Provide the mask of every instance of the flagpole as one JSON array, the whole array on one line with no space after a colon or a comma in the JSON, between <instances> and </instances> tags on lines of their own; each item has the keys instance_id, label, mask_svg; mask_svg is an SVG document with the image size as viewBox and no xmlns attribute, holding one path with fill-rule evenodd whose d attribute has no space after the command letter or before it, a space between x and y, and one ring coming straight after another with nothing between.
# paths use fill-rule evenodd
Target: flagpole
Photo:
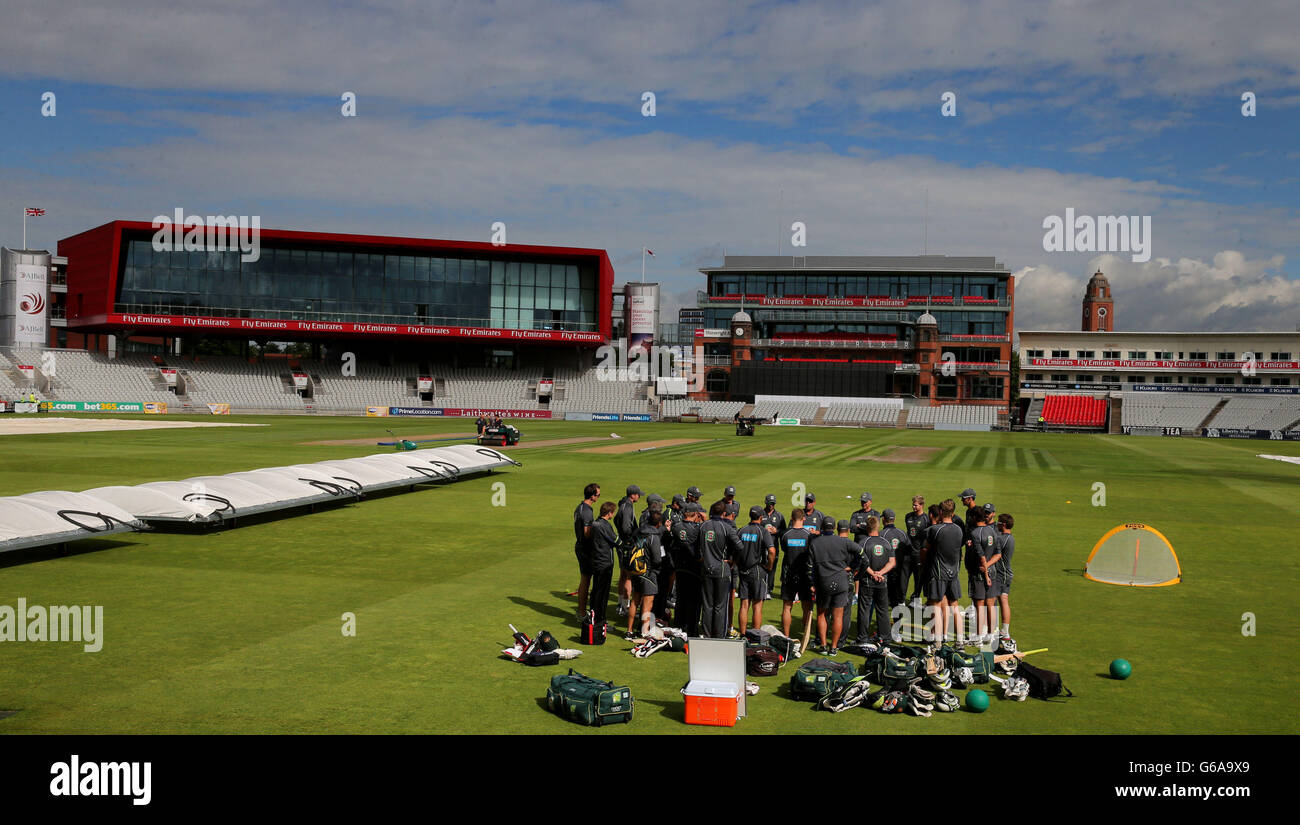
<instances>
[{"instance_id":1,"label":"flagpole","mask_svg":"<svg viewBox=\"0 0 1300 825\"><path fill-rule=\"evenodd\" d=\"M645 281L646 254L646 249L643 245L642 257L642 261L641 282L644 283Z\"/></svg>"},{"instance_id":2,"label":"flagpole","mask_svg":"<svg viewBox=\"0 0 1300 825\"><path fill-rule=\"evenodd\" d=\"M25 252L27 246L26 219L27 215L25 206L23 209L23 249Z\"/></svg>"}]
</instances>

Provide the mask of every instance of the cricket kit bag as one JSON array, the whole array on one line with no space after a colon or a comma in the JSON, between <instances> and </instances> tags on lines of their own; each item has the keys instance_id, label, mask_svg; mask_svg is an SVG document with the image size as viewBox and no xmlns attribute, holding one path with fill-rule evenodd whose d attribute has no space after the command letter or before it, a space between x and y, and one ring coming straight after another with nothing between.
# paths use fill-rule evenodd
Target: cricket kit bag
<instances>
[{"instance_id":1,"label":"cricket kit bag","mask_svg":"<svg viewBox=\"0 0 1300 825\"><path fill-rule=\"evenodd\" d=\"M1073 696L1072 692L1064 686L1059 673L1040 668L1021 660L1015 672L1015 676L1025 679L1029 686L1029 696L1045 700L1057 697L1064 693L1067 698Z\"/></svg>"},{"instance_id":2,"label":"cricket kit bag","mask_svg":"<svg viewBox=\"0 0 1300 825\"><path fill-rule=\"evenodd\" d=\"M800 642L778 634L771 636L768 645L778 652L787 661L801 656L800 646Z\"/></svg>"},{"instance_id":3,"label":"cricket kit bag","mask_svg":"<svg viewBox=\"0 0 1300 825\"><path fill-rule=\"evenodd\" d=\"M972 684L983 684L991 681L989 676L992 667L994 654L981 651L972 654L968 654L956 648L946 646L939 649L939 655L946 663L960 686L968 687Z\"/></svg>"},{"instance_id":4,"label":"cricket kit bag","mask_svg":"<svg viewBox=\"0 0 1300 825\"><path fill-rule=\"evenodd\" d=\"M872 683L884 686L893 686L906 683L917 676L921 659L915 656L905 658L894 654L890 649L868 657L862 671Z\"/></svg>"},{"instance_id":5,"label":"cricket kit bag","mask_svg":"<svg viewBox=\"0 0 1300 825\"><path fill-rule=\"evenodd\" d=\"M591 645L604 645L606 638L606 627L604 622L596 624L593 611L589 611L587 616L583 620L581 627L581 631L580 640L582 644Z\"/></svg>"},{"instance_id":6,"label":"cricket kit bag","mask_svg":"<svg viewBox=\"0 0 1300 825\"><path fill-rule=\"evenodd\" d=\"M535 639L536 649L543 653L548 653L552 651L557 650L560 646L558 642L548 630L541 630L537 635Z\"/></svg>"},{"instance_id":7,"label":"cricket kit bag","mask_svg":"<svg viewBox=\"0 0 1300 825\"><path fill-rule=\"evenodd\" d=\"M777 674L784 659L776 650L769 646L763 645L747 646L745 653L747 674L754 677L773 676Z\"/></svg>"},{"instance_id":8,"label":"cricket kit bag","mask_svg":"<svg viewBox=\"0 0 1300 825\"><path fill-rule=\"evenodd\" d=\"M745 639L747 645L760 646L769 645L772 637L772 635L769 631L753 628L745 630Z\"/></svg>"},{"instance_id":9,"label":"cricket kit bag","mask_svg":"<svg viewBox=\"0 0 1300 825\"><path fill-rule=\"evenodd\" d=\"M858 675L853 664L849 662L837 662L822 658L818 658L803 665L791 676L790 687L792 698L802 701L818 701L824 696L854 680Z\"/></svg>"},{"instance_id":10,"label":"cricket kit bag","mask_svg":"<svg viewBox=\"0 0 1300 825\"><path fill-rule=\"evenodd\" d=\"M582 675L570 668L567 675L552 676L547 693L547 706L553 713L589 726L601 726L606 724L631 722L633 712L633 700L629 688Z\"/></svg>"}]
</instances>

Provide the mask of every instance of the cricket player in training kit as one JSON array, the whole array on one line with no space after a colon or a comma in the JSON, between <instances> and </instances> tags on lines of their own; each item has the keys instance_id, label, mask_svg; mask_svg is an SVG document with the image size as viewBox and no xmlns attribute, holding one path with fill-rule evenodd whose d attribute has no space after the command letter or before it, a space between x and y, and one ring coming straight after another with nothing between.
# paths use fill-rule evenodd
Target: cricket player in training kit
<instances>
[{"instance_id":1,"label":"cricket player in training kit","mask_svg":"<svg viewBox=\"0 0 1300 825\"><path fill-rule=\"evenodd\" d=\"M637 522L634 506L643 493L637 485L628 485L625 497L618 502L614 523L619 539L619 548L618 557L620 573L619 582L619 599L617 613L620 617L626 615L631 595L631 583L629 574L626 568L626 559L635 538Z\"/></svg>"},{"instance_id":2,"label":"cricket player in training kit","mask_svg":"<svg viewBox=\"0 0 1300 825\"><path fill-rule=\"evenodd\" d=\"M963 529L963 545L970 540L970 531L973 526L972 521L975 514L974 511L978 509L975 503L976 493L974 489L970 488L965 488L960 495L961 504L966 508L966 516L964 520L954 512L953 522Z\"/></svg>"},{"instance_id":3,"label":"cricket player in training kit","mask_svg":"<svg viewBox=\"0 0 1300 825\"><path fill-rule=\"evenodd\" d=\"M873 609L876 617L876 638L882 644L891 638L889 607L888 575L894 569L896 562L891 542L880 534L876 517L867 517L865 526L868 532L860 544L862 557L858 570L857 633L856 644L862 646L870 641L869 630Z\"/></svg>"},{"instance_id":4,"label":"cricket player in training kit","mask_svg":"<svg viewBox=\"0 0 1300 825\"><path fill-rule=\"evenodd\" d=\"M765 499L764 513L762 522L774 541L774 547L786 530L786 521L784 516L776 507L776 495L768 494ZM777 565L775 560L767 572L766 580L767 590L765 597L770 599L775 589L775 576Z\"/></svg>"},{"instance_id":5,"label":"cricket player in training kit","mask_svg":"<svg viewBox=\"0 0 1300 825\"><path fill-rule=\"evenodd\" d=\"M930 549L935 529L941 521L941 506L937 503L929 505L927 512L927 526L925 532L924 539L920 548L920 556L918 582L920 593L925 594L927 590L930 566Z\"/></svg>"},{"instance_id":6,"label":"cricket player in training kit","mask_svg":"<svg viewBox=\"0 0 1300 825\"><path fill-rule=\"evenodd\" d=\"M709 519L700 526L698 541L698 554L700 558L702 585L702 635L711 638L727 638L729 629L727 612L730 601L732 560L738 556L742 549L740 540L733 524L724 518L725 504L720 500L710 506Z\"/></svg>"},{"instance_id":7,"label":"cricket player in training kit","mask_svg":"<svg viewBox=\"0 0 1300 825\"><path fill-rule=\"evenodd\" d=\"M700 636L701 603L703 584L700 567L699 546L700 529L704 520L702 508L696 501L688 501L683 508L683 514L676 526L676 556L674 560L677 583L676 605L674 611L675 624L690 636Z\"/></svg>"},{"instance_id":8,"label":"cricket player in training kit","mask_svg":"<svg viewBox=\"0 0 1300 825\"><path fill-rule=\"evenodd\" d=\"M810 581L805 574L807 563L806 557L813 534L804 528L805 511L801 509L796 509L791 512L790 528L781 535L781 543L784 548L781 579L782 611L782 633L789 639L793 604L799 600L803 606L803 618L806 625L812 615L813 605L810 588Z\"/></svg>"},{"instance_id":9,"label":"cricket player in training kit","mask_svg":"<svg viewBox=\"0 0 1300 825\"><path fill-rule=\"evenodd\" d=\"M853 541L861 545L862 541L867 537L868 533L866 526L867 519L873 517L879 521L880 514L872 507L872 495L868 492L863 492L860 498L860 509L852 513L849 520Z\"/></svg>"},{"instance_id":10,"label":"cricket player in training kit","mask_svg":"<svg viewBox=\"0 0 1300 825\"><path fill-rule=\"evenodd\" d=\"M592 553L589 566L592 571L591 576L590 609L593 614L593 624L599 626L605 624L613 570L619 542L617 534L612 522L618 507L614 502L606 501L601 505L599 517L592 526Z\"/></svg>"},{"instance_id":11,"label":"cricket player in training kit","mask_svg":"<svg viewBox=\"0 0 1300 825\"><path fill-rule=\"evenodd\" d=\"M821 526L820 534L811 541L804 573L814 582L810 592L817 604L817 626L822 652L829 657L838 656L838 641L843 631L843 612L852 591L853 565L859 548L849 539L836 534L836 523L831 517L824 517Z\"/></svg>"},{"instance_id":12,"label":"cricket player in training kit","mask_svg":"<svg viewBox=\"0 0 1300 825\"><path fill-rule=\"evenodd\" d=\"M914 495L912 501L912 509L905 517L905 527L911 549L910 570L906 575L900 571L905 586L907 575L914 575L915 582L911 599L915 603L919 603L923 588L922 575L921 556L924 551L930 520L925 510L925 500L923 495ZM906 590L904 586L903 595L906 596ZM903 567L901 559L899 563Z\"/></svg>"},{"instance_id":13,"label":"cricket player in training kit","mask_svg":"<svg viewBox=\"0 0 1300 825\"><path fill-rule=\"evenodd\" d=\"M600 486L592 482L584 488L584 499L574 510L575 551L580 571L580 584L576 592L578 600L577 613L579 621L586 617L592 571L588 562L592 555L592 529L595 519L594 505L600 495Z\"/></svg>"},{"instance_id":14,"label":"cricket player in training kit","mask_svg":"<svg viewBox=\"0 0 1300 825\"><path fill-rule=\"evenodd\" d=\"M999 561L996 566L999 591L998 595L1001 611L1001 638L1010 638L1011 610L1009 604L1009 593L1013 576L1011 565L1012 558L1015 548L1015 542L1012 532L1014 525L1014 517L1002 512L997 519Z\"/></svg>"},{"instance_id":15,"label":"cricket player in training kit","mask_svg":"<svg viewBox=\"0 0 1300 825\"><path fill-rule=\"evenodd\" d=\"M966 550L966 567L969 575L968 584L976 615L975 641L982 644L992 641L991 621L997 592L989 567L996 557L996 531L989 524L993 516L994 508L990 503L974 509L970 512L973 523L970 542Z\"/></svg>"},{"instance_id":16,"label":"cricket player in training kit","mask_svg":"<svg viewBox=\"0 0 1300 825\"><path fill-rule=\"evenodd\" d=\"M895 526L896 514L892 509L885 509L881 516L880 537L888 543L891 549L895 563L888 576L889 604L891 608L906 601L908 581L915 567L914 553L908 534Z\"/></svg>"},{"instance_id":17,"label":"cricket player in training kit","mask_svg":"<svg viewBox=\"0 0 1300 825\"><path fill-rule=\"evenodd\" d=\"M956 639L961 642L963 634L960 618L957 612L961 591L958 575L962 560L962 529L953 522L955 503L949 498L939 506L940 522L932 527L927 563L928 574L926 587L927 605L935 607L933 640L940 645L945 641L950 611L956 621Z\"/></svg>"},{"instance_id":18,"label":"cricket player in training kit","mask_svg":"<svg viewBox=\"0 0 1300 825\"><path fill-rule=\"evenodd\" d=\"M812 492L805 495L804 518L804 528L814 537L821 533L821 527L826 518L825 514L815 507L816 497Z\"/></svg>"},{"instance_id":19,"label":"cricket player in training kit","mask_svg":"<svg viewBox=\"0 0 1300 825\"><path fill-rule=\"evenodd\" d=\"M737 531L742 545L742 550L737 557L735 566L738 571L738 584L737 591L740 601L739 633L743 636L748 627L749 614L752 605L753 627L758 628L762 623L762 604L767 589L766 576L774 561L775 549L772 537L763 523L763 508L755 506L749 510L750 522Z\"/></svg>"},{"instance_id":20,"label":"cricket player in training kit","mask_svg":"<svg viewBox=\"0 0 1300 825\"><path fill-rule=\"evenodd\" d=\"M734 523L738 516L740 509L739 503L735 500L736 490L734 486L727 486L724 490L724 495L723 499L725 507L725 512Z\"/></svg>"},{"instance_id":21,"label":"cricket player in training kit","mask_svg":"<svg viewBox=\"0 0 1300 825\"><path fill-rule=\"evenodd\" d=\"M644 523L638 530L636 545L644 554L646 571L639 575L632 573L633 596L632 609L628 611L627 634L625 638L629 640L646 637L654 624L653 606L659 591L659 575L664 563L664 554L662 542L662 514L659 510L650 508ZM641 616L639 632L634 632L634 622L637 615Z\"/></svg>"},{"instance_id":22,"label":"cricket player in training kit","mask_svg":"<svg viewBox=\"0 0 1300 825\"><path fill-rule=\"evenodd\" d=\"M835 641L834 648L843 648L849 638L853 617L853 605L858 602L858 593L859 587L858 574L862 561L862 548L860 544L852 539L850 528L850 520L841 518L836 524L836 535L852 542L854 555L851 561L852 575L853 580L849 603L846 607L840 636Z\"/></svg>"}]
</instances>

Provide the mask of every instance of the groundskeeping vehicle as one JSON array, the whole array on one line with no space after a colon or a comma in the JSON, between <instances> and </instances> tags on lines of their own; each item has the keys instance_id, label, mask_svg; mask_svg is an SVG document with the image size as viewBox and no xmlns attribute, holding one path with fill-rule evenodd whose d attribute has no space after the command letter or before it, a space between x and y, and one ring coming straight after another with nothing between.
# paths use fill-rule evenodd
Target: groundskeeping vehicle
<instances>
[{"instance_id":1,"label":"groundskeeping vehicle","mask_svg":"<svg viewBox=\"0 0 1300 825\"><path fill-rule=\"evenodd\" d=\"M479 444L485 446L511 446L519 443L521 436L520 431L512 425L506 424L487 427L477 438Z\"/></svg>"}]
</instances>

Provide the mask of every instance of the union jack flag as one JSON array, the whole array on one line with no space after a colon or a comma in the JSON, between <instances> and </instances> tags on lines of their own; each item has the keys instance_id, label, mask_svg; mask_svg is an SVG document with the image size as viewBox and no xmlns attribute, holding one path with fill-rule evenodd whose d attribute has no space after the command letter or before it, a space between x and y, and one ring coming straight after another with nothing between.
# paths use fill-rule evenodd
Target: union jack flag
<instances>
[{"instance_id":1,"label":"union jack flag","mask_svg":"<svg viewBox=\"0 0 1300 825\"><path fill-rule=\"evenodd\" d=\"M45 210L40 208L36 208L28 207L25 211L26 216L42 216L45 214Z\"/></svg>"}]
</instances>

